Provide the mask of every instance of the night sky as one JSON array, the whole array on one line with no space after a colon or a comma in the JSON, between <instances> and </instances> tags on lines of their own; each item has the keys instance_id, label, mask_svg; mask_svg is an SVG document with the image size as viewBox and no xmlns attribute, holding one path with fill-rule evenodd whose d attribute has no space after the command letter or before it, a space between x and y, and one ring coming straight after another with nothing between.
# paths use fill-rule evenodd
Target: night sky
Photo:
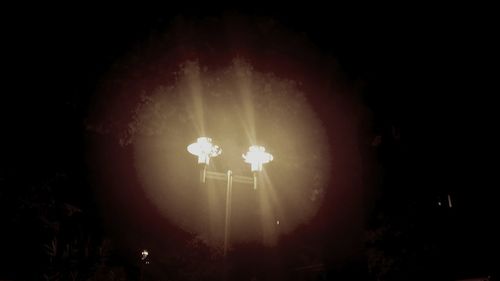
<instances>
[{"instance_id":1,"label":"night sky","mask_svg":"<svg viewBox=\"0 0 500 281\"><path fill-rule=\"evenodd\" d=\"M316 55L336 61L343 81L358 90L363 107L370 113L363 132L370 155L366 161L366 176L374 191L364 206L366 231L384 229L397 234L384 236L378 247L396 261L397 268L381 280L450 280L489 276L498 277L498 210L496 184L491 181L494 163L492 143L494 110L493 91L485 88L489 79L487 45L483 39L489 24L474 20L479 16L470 11L435 10L401 6L398 12L392 12L393 7L342 8L338 7L293 7L197 8L149 7L105 8L97 7L55 7L14 9L3 21L3 56L4 82L1 106L0 215L0 280L37 280L46 272L57 272L46 260L44 247L50 236L40 217L52 218L77 232L71 238L85 232L94 242L108 236L114 246L113 256L106 263L124 267L131 281L140 269L134 258L135 245L116 234L101 211L103 200L95 183L89 155L90 134L86 128L90 111L109 70L126 56L167 31L175 20L202 21L212 18L239 17L260 21L274 21L291 33L306 39L316 50ZM371 246L367 242L364 249L344 256L332 253L340 249L331 246L328 227L321 227L313 220L310 229L302 228L284 240L281 255L287 255L290 266L298 267L318 264L318 260L300 262L286 245L314 239L314 231L323 231L312 248L322 248L321 270L299 269L296 278L313 276L311 280L375 280L369 269L366 253ZM258 273L235 269L231 277L240 280L250 280L252 273L258 281L273 277L272 265L259 264L251 249L243 250L241 255L234 254L235 264L248 262L255 265ZM77 219L50 213L52 206L59 212L70 212L67 205L77 207ZM173 226L165 226L175 239L182 239L184 234ZM321 209L318 216L328 216L329 209ZM152 270L157 279L162 274ZM453 203L449 208L448 195Z\"/></svg>"}]
</instances>

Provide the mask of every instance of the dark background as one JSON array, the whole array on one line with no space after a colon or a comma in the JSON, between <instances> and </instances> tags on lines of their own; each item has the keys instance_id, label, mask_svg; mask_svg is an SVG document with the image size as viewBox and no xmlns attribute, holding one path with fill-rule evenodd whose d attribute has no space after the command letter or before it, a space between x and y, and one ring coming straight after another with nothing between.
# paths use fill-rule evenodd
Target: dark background
<instances>
[{"instance_id":1,"label":"dark background","mask_svg":"<svg viewBox=\"0 0 500 281\"><path fill-rule=\"evenodd\" d=\"M489 18L487 14L464 7L460 9L429 7L286 7L205 7L193 8L164 6L160 7L20 7L6 10L3 22L3 67L6 80L3 86L1 108L0 219L0 279L35 280L44 272L56 272L59 268L46 260L46 241L50 241L50 228L66 227L75 233L66 237L80 237L83 231L97 247L107 232L102 227L97 200L88 179L85 121L89 105L104 74L122 56L153 33L162 31L178 16L194 19L232 14L273 19L292 31L306 36L326 56L331 55L337 60L347 80L362 86L362 100L374 116L369 126L374 137L378 169L382 179L377 185L378 195L366 224L367 231L386 229L374 244L367 243L367 249L376 248L384 252L379 256L396 261L384 280L449 280L498 274L498 207L493 177L493 153L492 136L495 107L488 84L492 75L489 69L488 40ZM370 259L362 255L348 261L325 261L321 269L303 273L329 279L340 278L356 280L375 277L369 271ZM118 251L105 262L123 266L131 277L138 268L129 254ZM67 219L68 205L74 206L81 211L76 219ZM447 208L445 199L449 193L453 201L453 208ZM58 226L47 226L42 217L58 222Z\"/></svg>"}]
</instances>

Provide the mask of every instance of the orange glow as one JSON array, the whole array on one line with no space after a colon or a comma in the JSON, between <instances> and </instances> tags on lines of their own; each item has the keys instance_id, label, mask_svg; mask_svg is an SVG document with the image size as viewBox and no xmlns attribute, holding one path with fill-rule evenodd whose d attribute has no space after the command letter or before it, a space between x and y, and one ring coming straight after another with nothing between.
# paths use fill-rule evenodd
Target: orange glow
<instances>
[{"instance_id":1,"label":"orange glow","mask_svg":"<svg viewBox=\"0 0 500 281\"><path fill-rule=\"evenodd\" d=\"M199 134L200 124L204 124L205 133L216 139L225 152L211 162L207 159L220 154L220 149L212 144L210 138L201 138L188 148L189 152L200 157L198 162L210 165L209 170L224 172L230 169L237 175L252 176L245 162L251 164L251 171L261 171L262 165L273 160L273 156L265 150L263 146L249 146L253 143L260 143L272 149L274 155L280 155L259 177L258 189L235 183L232 198L231 242L236 243L243 241L261 240L266 244L274 244L281 233L288 233L314 216L322 201L319 195L313 200L309 199L314 192L321 194L329 179L330 157L328 142L322 123L316 116L304 95L296 86L294 82L256 71L246 62L236 60L224 68L203 71L197 63L191 62L182 65L177 84L159 88L148 96L148 103L139 105L131 127L140 129L129 134L135 153L135 165L140 180L151 202L170 220L189 232L195 233L212 245L220 245L223 238L225 195L225 184L208 180L206 185L200 186L197 168L189 154L185 153L186 145ZM242 148L251 147L245 155L245 161L241 157ZM192 81L196 81L197 91L193 92ZM285 223L276 224L277 217Z\"/></svg>"}]
</instances>

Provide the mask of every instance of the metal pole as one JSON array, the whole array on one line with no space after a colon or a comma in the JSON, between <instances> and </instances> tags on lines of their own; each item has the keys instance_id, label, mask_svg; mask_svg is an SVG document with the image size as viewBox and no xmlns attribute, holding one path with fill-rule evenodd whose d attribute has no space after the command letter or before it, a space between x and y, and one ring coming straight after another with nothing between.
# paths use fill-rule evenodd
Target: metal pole
<instances>
[{"instance_id":1,"label":"metal pole","mask_svg":"<svg viewBox=\"0 0 500 281\"><path fill-rule=\"evenodd\" d=\"M224 242L224 256L228 255L227 254L229 244L230 234L230 224L231 210L231 206L232 178L232 171L228 169L227 176L226 198L225 223Z\"/></svg>"},{"instance_id":2,"label":"metal pole","mask_svg":"<svg viewBox=\"0 0 500 281\"><path fill-rule=\"evenodd\" d=\"M257 188L257 172L253 172L253 187L255 191Z\"/></svg>"},{"instance_id":3,"label":"metal pole","mask_svg":"<svg viewBox=\"0 0 500 281\"><path fill-rule=\"evenodd\" d=\"M207 182L206 181L207 165L205 164L203 164L202 168L200 170L200 181L203 183Z\"/></svg>"}]
</instances>

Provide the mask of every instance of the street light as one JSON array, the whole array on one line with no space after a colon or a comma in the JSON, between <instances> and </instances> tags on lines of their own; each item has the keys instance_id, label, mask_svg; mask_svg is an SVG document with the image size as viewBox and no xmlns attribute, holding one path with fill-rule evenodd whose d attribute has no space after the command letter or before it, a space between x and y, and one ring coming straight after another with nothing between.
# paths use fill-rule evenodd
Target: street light
<instances>
[{"instance_id":1,"label":"street light","mask_svg":"<svg viewBox=\"0 0 500 281\"><path fill-rule=\"evenodd\" d=\"M202 165L200 181L205 184L207 178L223 181L226 181L226 202L225 221L224 244L224 256L228 255L227 254L229 239L229 231L231 211L232 185L233 181L240 183L253 185L255 191L257 188L257 174L263 171L263 164L270 163L273 159L273 155L267 152L263 146L254 145L250 146L248 152L242 155L245 162L250 164L253 177L233 175L231 169L224 173L212 171L207 171L210 158L220 155L222 151L219 146L212 143L212 139L207 137L199 137L195 143L188 145L187 150L192 154L198 157L198 163Z\"/></svg>"},{"instance_id":2,"label":"street light","mask_svg":"<svg viewBox=\"0 0 500 281\"><path fill-rule=\"evenodd\" d=\"M204 183L206 179L206 169L209 164L210 158L220 155L222 151L219 146L213 144L211 138L205 137L199 137L195 143L190 144L187 148L188 152L198 157L198 164L204 165L201 173L201 181Z\"/></svg>"},{"instance_id":3,"label":"street light","mask_svg":"<svg viewBox=\"0 0 500 281\"><path fill-rule=\"evenodd\" d=\"M255 173L256 172L261 172L263 168L263 164L269 163L269 162L273 160L273 156L269 153L265 151L265 147L261 146L254 145L249 147L249 151L241 156L245 159L245 162L251 164L251 171Z\"/></svg>"},{"instance_id":4,"label":"street light","mask_svg":"<svg viewBox=\"0 0 500 281\"><path fill-rule=\"evenodd\" d=\"M149 254L148 250L144 249L141 253L141 260L145 260L148 256Z\"/></svg>"},{"instance_id":5,"label":"street light","mask_svg":"<svg viewBox=\"0 0 500 281\"><path fill-rule=\"evenodd\" d=\"M247 153L242 155L245 162L251 164L251 170L253 173L254 190L257 189L257 173L262 171L263 167L263 164L269 163L273 160L273 156L269 153L265 152L265 148L262 146L254 145L249 147L249 151Z\"/></svg>"},{"instance_id":6,"label":"street light","mask_svg":"<svg viewBox=\"0 0 500 281\"><path fill-rule=\"evenodd\" d=\"M140 275L139 280L143 280L144 270L144 265L147 264L145 265L149 264L149 260L148 262L147 258L149 255L149 251L147 249L143 249L141 252L140 272Z\"/></svg>"}]
</instances>

